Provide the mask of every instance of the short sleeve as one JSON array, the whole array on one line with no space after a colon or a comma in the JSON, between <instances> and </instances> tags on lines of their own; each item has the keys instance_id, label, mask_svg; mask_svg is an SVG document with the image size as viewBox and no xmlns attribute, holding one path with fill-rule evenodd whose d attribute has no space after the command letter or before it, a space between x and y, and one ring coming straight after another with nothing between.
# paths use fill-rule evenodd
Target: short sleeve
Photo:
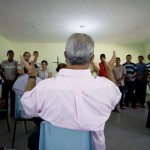
<instances>
[{"instance_id":1,"label":"short sleeve","mask_svg":"<svg viewBox=\"0 0 150 150\"><path fill-rule=\"evenodd\" d=\"M125 66L121 66L123 67L123 74L126 74L126 70Z\"/></svg>"},{"instance_id":2,"label":"short sleeve","mask_svg":"<svg viewBox=\"0 0 150 150\"><path fill-rule=\"evenodd\" d=\"M137 67L135 63L134 66L134 72L137 72Z\"/></svg>"},{"instance_id":3,"label":"short sleeve","mask_svg":"<svg viewBox=\"0 0 150 150\"><path fill-rule=\"evenodd\" d=\"M44 100L42 96L40 91L38 91L38 86L37 86L30 91L25 92L21 99L21 102L26 113L29 117L34 117L39 116L37 115L41 112L43 107L42 107L44 103Z\"/></svg>"}]
</instances>

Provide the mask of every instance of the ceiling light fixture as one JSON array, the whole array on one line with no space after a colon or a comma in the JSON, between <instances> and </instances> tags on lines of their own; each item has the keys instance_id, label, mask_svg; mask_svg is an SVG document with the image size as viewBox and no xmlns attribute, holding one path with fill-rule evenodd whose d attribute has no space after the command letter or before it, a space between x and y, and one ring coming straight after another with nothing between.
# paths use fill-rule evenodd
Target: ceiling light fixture
<instances>
[{"instance_id":1,"label":"ceiling light fixture","mask_svg":"<svg viewBox=\"0 0 150 150\"><path fill-rule=\"evenodd\" d=\"M81 20L75 21L77 20L73 21L75 20L71 21L70 22L67 26L69 27L66 28L68 33L68 30L71 34L73 32L76 33L80 32L79 33L81 32L82 33L90 34L94 32L98 32L97 31L98 26L100 28L99 24L97 24L97 22L90 20L92 21L86 20Z\"/></svg>"},{"instance_id":2,"label":"ceiling light fixture","mask_svg":"<svg viewBox=\"0 0 150 150\"><path fill-rule=\"evenodd\" d=\"M84 28L84 25L81 25L80 28Z\"/></svg>"}]
</instances>

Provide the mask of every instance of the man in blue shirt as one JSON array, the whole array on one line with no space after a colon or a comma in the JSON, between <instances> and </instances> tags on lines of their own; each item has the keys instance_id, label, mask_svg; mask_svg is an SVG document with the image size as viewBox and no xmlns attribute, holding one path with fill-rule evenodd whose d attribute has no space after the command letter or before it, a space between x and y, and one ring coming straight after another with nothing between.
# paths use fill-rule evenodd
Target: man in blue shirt
<instances>
[{"instance_id":1,"label":"man in blue shirt","mask_svg":"<svg viewBox=\"0 0 150 150\"><path fill-rule=\"evenodd\" d=\"M136 82L136 92L135 94L137 102L141 103L140 104L140 107L144 108L145 107L144 105L145 101L146 89L146 79L145 70L146 66L144 62L143 64L144 57L143 56L139 56L138 59L139 63L136 64L137 69Z\"/></svg>"}]
</instances>

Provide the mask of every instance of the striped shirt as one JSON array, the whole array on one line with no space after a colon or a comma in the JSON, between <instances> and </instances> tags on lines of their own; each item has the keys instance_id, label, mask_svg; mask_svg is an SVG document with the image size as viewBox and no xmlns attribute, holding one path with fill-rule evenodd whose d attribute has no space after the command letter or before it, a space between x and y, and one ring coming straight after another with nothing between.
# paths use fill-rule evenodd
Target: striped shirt
<instances>
[{"instance_id":1,"label":"striped shirt","mask_svg":"<svg viewBox=\"0 0 150 150\"><path fill-rule=\"evenodd\" d=\"M149 63L147 64L146 65L146 69L148 72L148 80L150 83L150 63Z\"/></svg>"},{"instance_id":2,"label":"striped shirt","mask_svg":"<svg viewBox=\"0 0 150 150\"><path fill-rule=\"evenodd\" d=\"M137 73L137 69L136 64L132 63L133 62L127 63L127 62L123 64L125 66L126 70L126 74L128 77L132 76L136 71ZM135 78L132 78L131 81L135 81Z\"/></svg>"}]
</instances>

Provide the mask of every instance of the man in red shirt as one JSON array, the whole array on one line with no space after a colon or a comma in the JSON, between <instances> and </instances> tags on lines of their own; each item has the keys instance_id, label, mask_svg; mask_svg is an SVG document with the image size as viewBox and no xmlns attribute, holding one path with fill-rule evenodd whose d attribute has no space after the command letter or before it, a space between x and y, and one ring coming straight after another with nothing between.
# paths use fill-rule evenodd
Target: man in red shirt
<instances>
[{"instance_id":1,"label":"man in red shirt","mask_svg":"<svg viewBox=\"0 0 150 150\"><path fill-rule=\"evenodd\" d=\"M104 64L105 58L106 60L105 54L101 54L100 57L101 62L99 64L99 68L100 68L99 72L99 76L107 77L106 69Z\"/></svg>"}]
</instances>

